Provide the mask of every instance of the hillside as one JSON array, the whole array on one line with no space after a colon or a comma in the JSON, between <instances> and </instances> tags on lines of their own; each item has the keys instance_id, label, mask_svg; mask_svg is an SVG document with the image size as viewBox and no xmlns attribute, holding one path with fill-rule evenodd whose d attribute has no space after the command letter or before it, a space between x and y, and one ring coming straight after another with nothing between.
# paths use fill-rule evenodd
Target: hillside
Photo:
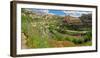
<instances>
[{"instance_id":1,"label":"hillside","mask_svg":"<svg viewBox=\"0 0 100 58\"><path fill-rule=\"evenodd\" d=\"M92 37L90 27L88 28L83 26L82 23L84 22L80 21L82 20L76 17L67 16L65 16L69 18L67 19L64 18L66 17L60 16L49 14L43 14L43 15L35 13L36 12L28 11L23 9L21 15L21 28L22 32L20 33L22 33L21 38L22 36L22 48L46 48L61 47L66 47L81 46L89 46L93 44L91 43ZM23 43L24 41L24 45ZM79 28L80 27L82 28Z\"/></svg>"}]
</instances>

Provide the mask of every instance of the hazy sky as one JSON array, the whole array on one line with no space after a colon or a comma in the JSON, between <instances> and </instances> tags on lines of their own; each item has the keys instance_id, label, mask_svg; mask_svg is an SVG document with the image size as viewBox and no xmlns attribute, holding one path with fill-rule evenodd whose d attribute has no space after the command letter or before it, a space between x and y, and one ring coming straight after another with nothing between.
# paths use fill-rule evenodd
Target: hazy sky
<instances>
[{"instance_id":1,"label":"hazy sky","mask_svg":"<svg viewBox=\"0 0 100 58\"><path fill-rule=\"evenodd\" d=\"M83 14L88 14L93 12L89 11L79 10L59 10L47 9L38 9L30 8L26 8L26 9L38 14L50 14L54 15L65 16L66 15L67 16L68 15L76 17L79 17Z\"/></svg>"},{"instance_id":2,"label":"hazy sky","mask_svg":"<svg viewBox=\"0 0 100 58\"><path fill-rule=\"evenodd\" d=\"M92 12L90 11L86 11L74 10L48 10L48 13L56 15L65 16L66 15L67 16L68 15L76 17L79 17L83 14L88 14Z\"/></svg>"}]
</instances>

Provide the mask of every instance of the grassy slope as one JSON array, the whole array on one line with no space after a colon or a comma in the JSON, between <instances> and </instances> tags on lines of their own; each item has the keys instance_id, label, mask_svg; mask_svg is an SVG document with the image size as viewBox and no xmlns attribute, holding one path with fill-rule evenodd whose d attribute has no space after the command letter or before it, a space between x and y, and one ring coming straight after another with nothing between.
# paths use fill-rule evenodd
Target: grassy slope
<instances>
[{"instance_id":1,"label":"grassy slope","mask_svg":"<svg viewBox=\"0 0 100 58\"><path fill-rule=\"evenodd\" d=\"M41 32L44 32L43 30L41 31L40 26L43 26L41 24L37 24L37 26L36 27L32 27L34 26L30 23L35 23L35 19L33 22L33 19L31 17L27 16L22 16L22 22L21 20L22 24L22 33L24 33L27 38L26 41L27 41L26 44L29 48L41 48L56 47L62 47L77 46L86 46L91 45L91 41L86 42L82 43L84 41L83 37L78 37L80 38L72 36L72 34L76 34L81 32L69 32L67 31L66 35L62 34L58 32L53 29L52 32L54 32L50 35L48 35L48 32L47 35L50 36L51 36L51 37L47 38L49 37L43 35ZM53 27L56 27L56 23L55 26ZM42 23L42 20L41 21ZM53 24L54 26L54 23ZM45 30L45 27L44 28ZM54 35L52 36L51 35L52 35Z\"/></svg>"}]
</instances>

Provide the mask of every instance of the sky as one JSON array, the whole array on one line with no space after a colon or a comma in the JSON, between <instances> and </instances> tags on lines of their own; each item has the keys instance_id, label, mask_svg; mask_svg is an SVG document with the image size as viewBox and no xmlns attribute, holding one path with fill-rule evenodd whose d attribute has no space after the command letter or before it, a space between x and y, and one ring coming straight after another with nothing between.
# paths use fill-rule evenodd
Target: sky
<instances>
[{"instance_id":1,"label":"sky","mask_svg":"<svg viewBox=\"0 0 100 58\"><path fill-rule=\"evenodd\" d=\"M48 13L61 16L65 16L66 14L66 16L71 15L69 16L79 17L83 14L88 14L92 12L90 11L85 11L73 10L48 10Z\"/></svg>"},{"instance_id":2,"label":"sky","mask_svg":"<svg viewBox=\"0 0 100 58\"><path fill-rule=\"evenodd\" d=\"M56 15L59 15L62 16L66 14L62 11L60 10L49 10L49 12L48 13Z\"/></svg>"},{"instance_id":3,"label":"sky","mask_svg":"<svg viewBox=\"0 0 100 58\"><path fill-rule=\"evenodd\" d=\"M38 9L30 8L26 8L26 9L38 14L43 14L41 15L45 14L49 14L61 16L66 16L64 15L68 16L69 15L75 17L79 17L83 14L87 14L92 13L91 11L87 11L79 10L60 10L48 9Z\"/></svg>"}]
</instances>

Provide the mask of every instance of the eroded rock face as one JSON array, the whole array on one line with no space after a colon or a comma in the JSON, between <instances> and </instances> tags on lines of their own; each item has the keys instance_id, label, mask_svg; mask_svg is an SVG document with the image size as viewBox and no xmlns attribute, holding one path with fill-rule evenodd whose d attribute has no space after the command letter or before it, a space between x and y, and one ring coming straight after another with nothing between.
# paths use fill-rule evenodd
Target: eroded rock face
<instances>
[{"instance_id":1,"label":"eroded rock face","mask_svg":"<svg viewBox=\"0 0 100 58\"><path fill-rule=\"evenodd\" d=\"M70 26L70 24L75 25L82 25L82 24L81 20L77 17L67 16L65 16L64 21L65 22L69 24Z\"/></svg>"}]
</instances>

